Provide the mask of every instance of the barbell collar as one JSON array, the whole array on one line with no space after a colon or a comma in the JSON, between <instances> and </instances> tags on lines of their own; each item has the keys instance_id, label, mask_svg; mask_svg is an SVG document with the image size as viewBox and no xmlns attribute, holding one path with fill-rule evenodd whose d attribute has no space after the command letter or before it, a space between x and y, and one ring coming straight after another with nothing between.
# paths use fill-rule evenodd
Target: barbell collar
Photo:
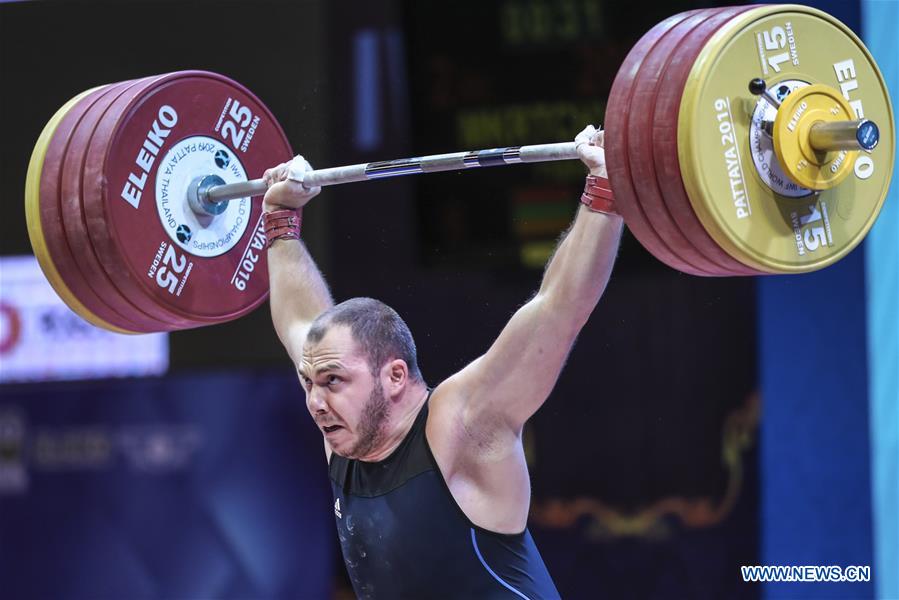
<instances>
[{"instance_id":1,"label":"barbell collar","mask_svg":"<svg viewBox=\"0 0 899 600\"><path fill-rule=\"evenodd\" d=\"M578 158L575 142L555 143L457 152L359 164L308 171L304 175L304 185L308 187L325 186L407 175L516 164L570 160ZM265 194L267 187L263 178L248 181L197 189L197 199L189 198L189 202L203 206L217 205L230 200Z\"/></svg>"},{"instance_id":2,"label":"barbell collar","mask_svg":"<svg viewBox=\"0 0 899 600\"><path fill-rule=\"evenodd\" d=\"M749 81L748 90L754 95L760 96L776 109L780 107L781 103L770 91L767 86L767 82L761 78L755 78Z\"/></svg>"},{"instance_id":3,"label":"barbell collar","mask_svg":"<svg viewBox=\"0 0 899 600\"><path fill-rule=\"evenodd\" d=\"M226 210L227 202L220 202L210 201L208 197L208 191L214 187L225 185L225 181L220 177L216 175L207 175L198 177L191 182L188 188L188 204L195 214L202 216L217 216Z\"/></svg>"},{"instance_id":4,"label":"barbell collar","mask_svg":"<svg viewBox=\"0 0 899 600\"><path fill-rule=\"evenodd\" d=\"M254 196L264 194L267 188L264 178L246 181L213 186L204 189L196 188L196 192L199 196L196 200L191 196L194 191L193 187L188 189L189 198L188 200L193 208L195 202L202 206L215 205L235 199Z\"/></svg>"},{"instance_id":5,"label":"barbell collar","mask_svg":"<svg viewBox=\"0 0 899 600\"><path fill-rule=\"evenodd\" d=\"M856 150L872 151L877 145L880 138L879 128L874 122L867 119L827 122L821 122L813 124L809 131L809 143L817 151Z\"/></svg>"}]
</instances>

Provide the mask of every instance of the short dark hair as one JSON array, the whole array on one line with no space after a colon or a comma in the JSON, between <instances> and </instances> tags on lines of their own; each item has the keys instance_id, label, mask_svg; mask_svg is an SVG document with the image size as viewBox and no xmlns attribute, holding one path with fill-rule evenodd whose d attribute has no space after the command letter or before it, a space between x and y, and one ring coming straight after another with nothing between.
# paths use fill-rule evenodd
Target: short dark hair
<instances>
[{"instance_id":1,"label":"short dark hair","mask_svg":"<svg viewBox=\"0 0 899 600\"><path fill-rule=\"evenodd\" d=\"M308 342L319 343L332 325L348 325L354 339L359 345L366 358L373 375L377 376L380 368L390 360L401 359L406 362L411 380L424 382L418 364L415 342L407 325L395 310L378 300L365 297L360 297L347 300L334 306L318 316L313 322L306 338Z\"/></svg>"}]
</instances>

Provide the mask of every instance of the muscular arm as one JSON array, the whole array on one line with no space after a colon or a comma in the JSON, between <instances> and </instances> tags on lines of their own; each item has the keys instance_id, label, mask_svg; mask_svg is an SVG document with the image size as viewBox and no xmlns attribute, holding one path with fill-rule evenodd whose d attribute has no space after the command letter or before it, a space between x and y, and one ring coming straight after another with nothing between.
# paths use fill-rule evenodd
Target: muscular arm
<instances>
[{"instance_id":1,"label":"muscular arm","mask_svg":"<svg viewBox=\"0 0 899 600\"><path fill-rule=\"evenodd\" d=\"M276 240L268 252L268 263L270 283L270 303L273 323L279 338L291 357L295 364L299 363L305 338L312 321L320 314L332 306L333 302L325 281L305 246L300 240Z\"/></svg>"},{"instance_id":2,"label":"muscular arm","mask_svg":"<svg viewBox=\"0 0 899 600\"><path fill-rule=\"evenodd\" d=\"M614 263L622 229L622 220L618 216L594 212L581 205L571 227L558 246L545 271L541 285L536 295L516 312L489 350L482 356L442 384L435 392L435 397L443 397L461 417L461 423L468 430L486 433L493 438L507 432L517 438L525 422L544 402L553 388L574 340L598 302L606 286ZM590 166L593 174L606 175L603 164Z\"/></svg>"},{"instance_id":3,"label":"muscular arm","mask_svg":"<svg viewBox=\"0 0 899 600\"><path fill-rule=\"evenodd\" d=\"M270 284L270 302L273 324L279 337L295 364L299 363L305 338L311 324L317 316L332 306L333 302L325 281L302 241L291 239L277 239L268 250L268 264ZM269 186L264 199L264 207L266 211L301 208L320 192L320 188L306 189L301 182L290 178L298 176L297 170L312 169L301 156L290 163L285 163L265 172L264 176Z\"/></svg>"}]
</instances>

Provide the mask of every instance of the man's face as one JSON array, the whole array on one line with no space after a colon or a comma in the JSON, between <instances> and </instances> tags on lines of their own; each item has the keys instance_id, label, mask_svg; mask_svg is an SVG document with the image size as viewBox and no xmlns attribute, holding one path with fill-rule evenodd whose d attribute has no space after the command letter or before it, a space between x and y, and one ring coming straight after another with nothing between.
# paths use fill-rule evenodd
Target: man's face
<instances>
[{"instance_id":1,"label":"man's face","mask_svg":"<svg viewBox=\"0 0 899 600\"><path fill-rule=\"evenodd\" d=\"M323 434L332 451L347 458L364 458L376 450L386 437L386 428L389 411L389 400L384 396L380 379L372 375L370 367L351 335L349 326L337 325L329 328L320 342L305 344L299 373L306 392L307 408Z\"/></svg>"}]
</instances>

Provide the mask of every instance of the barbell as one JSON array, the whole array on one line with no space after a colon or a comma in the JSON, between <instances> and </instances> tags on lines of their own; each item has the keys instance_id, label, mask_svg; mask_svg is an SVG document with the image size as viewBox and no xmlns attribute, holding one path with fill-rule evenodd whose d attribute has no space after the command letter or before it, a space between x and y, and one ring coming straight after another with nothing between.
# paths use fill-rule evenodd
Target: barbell
<instances>
[{"instance_id":1,"label":"barbell","mask_svg":"<svg viewBox=\"0 0 899 600\"><path fill-rule=\"evenodd\" d=\"M825 267L842 258L863 239L877 217L888 191L894 160L894 119L886 86L873 58L852 30L824 12L795 4L702 9L671 16L648 31L630 52L616 75L606 106L606 162L617 205L633 235L660 261L687 274L710 276L804 273ZM96 326L124 333L168 331L229 321L255 309L268 294L265 242L261 221L262 172L294 155L284 133L266 106L246 88L222 75L200 71L183 71L101 86L76 95L49 120L34 147L26 181L26 213L29 236L38 262L56 292L75 312ZM315 170L305 174L308 184L323 186L409 174L578 158L573 142L449 153Z\"/></svg>"}]
</instances>

